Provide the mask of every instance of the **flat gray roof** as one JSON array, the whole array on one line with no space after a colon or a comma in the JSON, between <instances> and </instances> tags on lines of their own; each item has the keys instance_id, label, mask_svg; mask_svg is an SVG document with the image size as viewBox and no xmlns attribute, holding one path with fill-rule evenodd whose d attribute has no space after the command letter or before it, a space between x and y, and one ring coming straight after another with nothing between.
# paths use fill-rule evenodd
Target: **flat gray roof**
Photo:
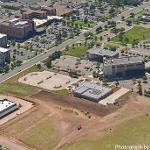
<instances>
[{"instance_id":1,"label":"flat gray roof","mask_svg":"<svg viewBox=\"0 0 150 150\"><path fill-rule=\"evenodd\" d=\"M99 100L103 97L105 96L113 90L110 88L105 87L99 84L97 84L90 82L84 82L80 84L74 91L76 93L81 95L81 96L96 100L98 101Z\"/></svg>"},{"instance_id":2,"label":"flat gray roof","mask_svg":"<svg viewBox=\"0 0 150 150\"><path fill-rule=\"evenodd\" d=\"M93 54L102 56L105 57L103 56L113 57L117 55L119 53L117 51L113 51L104 49L97 48L93 48L89 50L88 49L89 54Z\"/></svg>"},{"instance_id":3,"label":"flat gray roof","mask_svg":"<svg viewBox=\"0 0 150 150\"><path fill-rule=\"evenodd\" d=\"M105 66L110 65L120 65L123 64L121 65L128 64L143 63L144 63L144 58L141 56L126 56L128 57L123 57L117 58L106 60L104 64Z\"/></svg>"}]
</instances>

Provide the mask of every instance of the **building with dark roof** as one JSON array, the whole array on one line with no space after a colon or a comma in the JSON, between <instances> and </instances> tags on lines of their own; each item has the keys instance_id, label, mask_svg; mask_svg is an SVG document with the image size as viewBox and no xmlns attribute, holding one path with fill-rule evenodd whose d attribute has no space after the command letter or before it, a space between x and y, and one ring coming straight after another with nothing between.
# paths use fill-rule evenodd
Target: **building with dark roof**
<instances>
[{"instance_id":1,"label":"building with dark roof","mask_svg":"<svg viewBox=\"0 0 150 150\"><path fill-rule=\"evenodd\" d=\"M117 58L119 55L119 53L115 51L112 51L104 49L97 48L93 48L89 50L88 51L88 59L94 61L98 61L103 62L103 58Z\"/></svg>"}]
</instances>

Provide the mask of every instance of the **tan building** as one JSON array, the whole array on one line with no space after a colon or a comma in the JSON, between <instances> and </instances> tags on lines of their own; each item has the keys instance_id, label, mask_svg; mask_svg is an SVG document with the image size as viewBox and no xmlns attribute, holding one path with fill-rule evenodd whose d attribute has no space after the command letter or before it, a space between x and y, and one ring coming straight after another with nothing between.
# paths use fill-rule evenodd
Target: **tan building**
<instances>
[{"instance_id":1,"label":"tan building","mask_svg":"<svg viewBox=\"0 0 150 150\"><path fill-rule=\"evenodd\" d=\"M31 7L31 9L26 9L22 10L22 18L24 19L28 19L32 20L33 18L44 19L48 17L46 16L55 16L56 14L56 9L55 9L51 7Z\"/></svg>"},{"instance_id":2,"label":"tan building","mask_svg":"<svg viewBox=\"0 0 150 150\"><path fill-rule=\"evenodd\" d=\"M0 6L3 8L10 9L18 10L23 8L24 7L21 3L17 2L12 2L8 3L4 3Z\"/></svg>"},{"instance_id":3,"label":"tan building","mask_svg":"<svg viewBox=\"0 0 150 150\"><path fill-rule=\"evenodd\" d=\"M0 22L0 32L4 34L7 34L8 38L18 39L19 40L23 40L29 37L34 33L35 29L34 29L35 27L33 26L35 26L33 21L29 20L24 20L19 18L15 18L11 20L7 20Z\"/></svg>"},{"instance_id":4,"label":"tan building","mask_svg":"<svg viewBox=\"0 0 150 150\"><path fill-rule=\"evenodd\" d=\"M47 18L47 12L46 11L38 10L33 10L29 9L25 11L23 11L22 16L23 19L28 19L32 20L34 18L43 19Z\"/></svg>"},{"instance_id":5,"label":"tan building","mask_svg":"<svg viewBox=\"0 0 150 150\"><path fill-rule=\"evenodd\" d=\"M0 33L0 47L7 47L7 35L5 34Z\"/></svg>"},{"instance_id":6,"label":"tan building","mask_svg":"<svg viewBox=\"0 0 150 150\"><path fill-rule=\"evenodd\" d=\"M145 73L145 63L143 58L141 57L136 57L130 56L132 57L126 57L110 59L105 61L104 64L104 75L107 77L122 77L133 76L133 77L137 75L144 75Z\"/></svg>"},{"instance_id":7,"label":"tan building","mask_svg":"<svg viewBox=\"0 0 150 150\"><path fill-rule=\"evenodd\" d=\"M40 10L45 11L46 11L47 15L50 16L56 16L56 9L51 7L44 7Z\"/></svg>"}]
</instances>

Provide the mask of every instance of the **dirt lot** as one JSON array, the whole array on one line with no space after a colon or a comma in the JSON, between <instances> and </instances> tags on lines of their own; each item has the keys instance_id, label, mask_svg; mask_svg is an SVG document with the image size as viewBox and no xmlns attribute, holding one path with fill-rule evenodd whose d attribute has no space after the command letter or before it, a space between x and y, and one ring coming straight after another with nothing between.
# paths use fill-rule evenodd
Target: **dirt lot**
<instances>
[{"instance_id":1,"label":"dirt lot","mask_svg":"<svg viewBox=\"0 0 150 150\"><path fill-rule=\"evenodd\" d=\"M111 105L107 107L101 106L91 102L78 99L71 97L64 97L51 93L44 91L39 92L39 93L27 98L35 102L36 102L36 106L29 111L8 122L2 126L1 131L1 135L8 137L17 143L25 144L31 148L34 148L38 150L56 150L63 146L67 144L72 143L84 137L92 137L98 135L98 136L108 134L118 125L129 120L131 120L137 117L145 114L150 113L150 102L145 98L137 96L133 94L130 94L123 98L119 105Z\"/></svg>"},{"instance_id":2,"label":"dirt lot","mask_svg":"<svg viewBox=\"0 0 150 150\"><path fill-rule=\"evenodd\" d=\"M49 101L57 105L63 106L65 107L69 107L82 111L86 111L94 114L100 116L104 116L109 114L113 112L122 107L122 106L125 102L125 99L124 101L120 101L120 103L116 105L109 105L106 107L102 105L86 100L71 96L64 96L49 92L45 91L42 91L32 96L31 97L31 98L36 99L42 100L45 101Z\"/></svg>"}]
</instances>

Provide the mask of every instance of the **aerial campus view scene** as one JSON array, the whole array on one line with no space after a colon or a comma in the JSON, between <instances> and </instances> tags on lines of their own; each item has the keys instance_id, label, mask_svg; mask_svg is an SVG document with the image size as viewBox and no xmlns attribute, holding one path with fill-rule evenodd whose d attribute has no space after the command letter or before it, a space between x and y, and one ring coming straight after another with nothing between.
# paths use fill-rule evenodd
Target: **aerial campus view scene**
<instances>
[{"instance_id":1,"label":"aerial campus view scene","mask_svg":"<svg viewBox=\"0 0 150 150\"><path fill-rule=\"evenodd\" d=\"M150 150L150 0L0 0L0 150Z\"/></svg>"}]
</instances>

